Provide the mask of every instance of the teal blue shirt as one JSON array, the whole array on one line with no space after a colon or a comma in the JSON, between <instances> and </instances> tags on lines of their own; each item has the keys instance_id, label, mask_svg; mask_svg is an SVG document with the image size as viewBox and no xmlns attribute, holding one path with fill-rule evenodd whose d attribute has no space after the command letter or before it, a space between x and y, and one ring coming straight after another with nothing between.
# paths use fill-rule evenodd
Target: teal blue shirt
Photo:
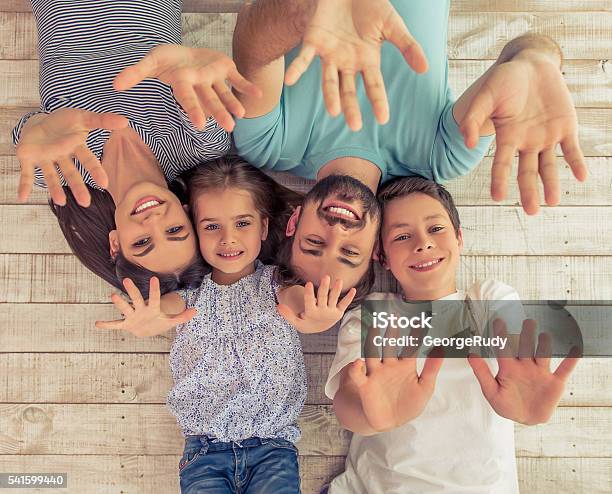
<instances>
[{"instance_id":1,"label":"teal blue shirt","mask_svg":"<svg viewBox=\"0 0 612 494\"><path fill-rule=\"evenodd\" d=\"M342 115L333 119L326 111L321 88L321 64L317 57L295 86L283 88L279 104L268 114L255 118L237 120L234 135L235 144L239 154L257 167L277 171L287 171L306 178L315 179L319 169L329 161L341 157L351 156L366 159L380 168L383 182L397 176L418 175L440 182L468 174L483 158L493 137L481 138L476 149L468 150L452 113L454 101L448 84L447 29L450 1L417 0L405 1L395 0L394 4L412 34L424 49L430 68L426 74L417 74L407 65L398 49L389 43L383 44L381 64L390 106L390 121L382 126L376 122L362 82L359 77L357 91L363 118L363 128L357 132L350 131ZM286 67L296 57L299 51L299 47L285 56Z\"/></svg>"}]
</instances>

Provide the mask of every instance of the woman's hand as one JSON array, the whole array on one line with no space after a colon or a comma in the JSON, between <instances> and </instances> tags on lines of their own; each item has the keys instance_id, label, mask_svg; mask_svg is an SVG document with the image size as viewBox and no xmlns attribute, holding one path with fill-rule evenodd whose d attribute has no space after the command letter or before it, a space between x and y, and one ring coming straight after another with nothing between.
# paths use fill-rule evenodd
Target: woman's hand
<instances>
[{"instance_id":1,"label":"woman's hand","mask_svg":"<svg viewBox=\"0 0 612 494\"><path fill-rule=\"evenodd\" d=\"M389 118L389 108L380 66L381 61L380 52L383 41L390 41L400 50L408 64L418 73L427 71L427 60L421 47L408 30L402 18L388 0L320 0L304 35L301 51L286 71L285 84L294 85L306 70L316 55L320 57L322 65L322 85L325 104L331 116L336 116L342 111L350 128L356 132L362 127L362 119L356 92L355 75L362 74L367 96L371 103L378 123L385 124Z\"/></svg>"},{"instance_id":2,"label":"woman's hand","mask_svg":"<svg viewBox=\"0 0 612 494\"><path fill-rule=\"evenodd\" d=\"M496 355L500 368L495 378L483 358L470 354L468 361L480 385L485 397L497 414L504 417L526 425L532 425L548 421L561 398L568 378L578 362L580 353L579 349L573 348L568 356L560 364L554 373L550 371L551 349L551 336L547 333L540 334L536 350L535 344L536 322L527 318L524 322L519 341L518 357L514 357L511 349L507 346ZM493 322L495 335L507 339L506 325L502 320L497 319Z\"/></svg>"},{"instance_id":3,"label":"woman's hand","mask_svg":"<svg viewBox=\"0 0 612 494\"><path fill-rule=\"evenodd\" d=\"M108 184L108 177L100 162L87 146L86 141L90 131L101 128L109 130L115 130L127 127L129 121L121 115L110 113L97 113L79 109L65 108L46 114L33 115L23 127L16 149L16 154L21 166L21 175L18 191L18 199L23 202L27 200L31 191L34 179L34 171L37 166L41 169L54 204L65 205L66 197L60 179L60 171L80 206L88 207L91 199L88 189L75 165L73 158L77 158L99 187L106 188Z\"/></svg>"},{"instance_id":4,"label":"woman's hand","mask_svg":"<svg viewBox=\"0 0 612 494\"><path fill-rule=\"evenodd\" d=\"M331 276L325 276L321 281L316 298L314 291L314 286L311 282L307 282L304 288L303 297L304 310L298 314L296 310L285 304L279 304L276 309L287 321L303 333L315 333L322 332L332 327L343 317L344 313L352 301L356 293L355 288L351 288L343 298L339 300L342 289L342 279L337 279L330 291Z\"/></svg>"},{"instance_id":5,"label":"woman's hand","mask_svg":"<svg viewBox=\"0 0 612 494\"><path fill-rule=\"evenodd\" d=\"M146 337L160 335L180 324L184 324L193 318L197 313L196 309L187 309L177 315L167 315L162 312L161 305L160 287L158 278L152 276L150 283L149 300L145 301L135 284L128 278L123 280L124 287L132 301L132 305L119 295L114 293L111 297L113 303L118 310L124 315L124 319L109 321L96 321L95 326L100 329L108 329L128 331L138 337Z\"/></svg>"},{"instance_id":6,"label":"woman's hand","mask_svg":"<svg viewBox=\"0 0 612 494\"><path fill-rule=\"evenodd\" d=\"M155 47L137 64L127 67L115 77L114 86L117 91L128 90L147 78L155 78L172 87L176 99L185 111L196 128L203 129L208 116L213 116L222 127L230 133L234 127L234 121L230 113L241 119L245 112L244 108L227 85L226 81L230 83L234 90L256 97L261 97L261 91L239 73L232 59L220 52L203 48L191 48L181 45L167 44Z\"/></svg>"}]
</instances>

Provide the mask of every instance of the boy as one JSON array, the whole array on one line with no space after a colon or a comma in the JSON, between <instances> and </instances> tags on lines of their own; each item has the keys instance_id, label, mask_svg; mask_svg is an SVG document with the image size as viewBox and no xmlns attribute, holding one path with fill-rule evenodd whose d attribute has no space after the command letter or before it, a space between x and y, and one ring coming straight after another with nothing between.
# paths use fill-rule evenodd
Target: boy
<instances>
[{"instance_id":1,"label":"boy","mask_svg":"<svg viewBox=\"0 0 612 494\"><path fill-rule=\"evenodd\" d=\"M382 358L361 358L361 309L355 309L345 317L338 338L338 347L326 386L326 393L333 401L336 414L342 426L354 432L346 462L346 471L332 482L329 493L385 493L432 492L511 493L518 492L512 421L533 425L548 420L561 397L566 380L577 362L576 358L566 358L554 374L550 372L550 337L541 334L534 359L535 323L524 321L519 344L521 359L514 358L509 347L497 354L505 359L488 362L479 357L443 359L430 356L424 362L414 357L391 356L384 349ZM386 184L378 194L383 210L380 256L381 264L392 273L401 286L402 294L372 294L367 299L391 302L440 301L470 301L475 326L500 317L511 329L519 328L524 316L515 289L495 281L476 282L468 291L456 290L456 273L463 243L458 214L450 194L439 184L417 177L408 177ZM495 335L506 337L505 324L496 321L493 325Z\"/></svg>"}]
</instances>

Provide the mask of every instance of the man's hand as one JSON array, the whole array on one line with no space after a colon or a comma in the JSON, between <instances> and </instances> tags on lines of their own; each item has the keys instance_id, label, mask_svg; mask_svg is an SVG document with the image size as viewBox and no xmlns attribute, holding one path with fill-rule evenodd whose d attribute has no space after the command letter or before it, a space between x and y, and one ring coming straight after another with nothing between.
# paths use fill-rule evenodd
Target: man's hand
<instances>
[{"instance_id":1,"label":"man's hand","mask_svg":"<svg viewBox=\"0 0 612 494\"><path fill-rule=\"evenodd\" d=\"M342 279L337 279L330 290L331 277L326 276L321 280L316 297L314 291L314 286L311 282L307 282L304 288L304 311L297 314L289 305L279 304L277 307L278 312L291 324L301 332L306 333L316 333L325 331L335 325L342 317L355 296L356 292L355 288L351 288L343 298L339 300L340 295L342 291Z\"/></svg>"},{"instance_id":2,"label":"man's hand","mask_svg":"<svg viewBox=\"0 0 612 494\"><path fill-rule=\"evenodd\" d=\"M110 113L99 113L76 109L58 109L48 114L33 115L22 129L20 139L16 149L16 154L21 166L21 175L18 190L18 199L23 202L27 200L31 191L34 179L34 172L36 165L41 169L53 201L56 205L65 205L66 197L60 179L61 172L79 205L85 207L89 206L91 199L89 191L75 165L73 158L77 158L99 187L106 188L108 184L108 177L100 162L87 146L86 141L90 131L99 128L114 130L125 128L129 121L121 115Z\"/></svg>"},{"instance_id":3,"label":"man's hand","mask_svg":"<svg viewBox=\"0 0 612 494\"><path fill-rule=\"evenodd\" d=\"M128 278L123 280L124 287L132 301L133 306L118 294L112 294L111 299L116 308L124 315L124 319L109 321L96 321L95 326L100 329L108 329L128 331L138 337L147 337L163 334L179 324L184 324L193 318L197 313L196 309L187 309L180 313L172 316L164 314L161 310L159 279L153 276L150 280L149 300L145 301L135 284Z\"/></svg>"},{"instance_id":4,"label":"man's hand","mask_svg":"<svg viewBox=\"0 0 612 494\"><path fill-rule=\"evenodd\" d=\"M488 71L485 79L470 105L461 123L461 130L468 148L476 146L482 127L490 121L495 126L496 140L496 150L492 168L491 193L493 199L499 201L505 199L511 167L515 152L519 153L518 181L523 208L529 214L536 214L539 208L538 173L543 183L546 204L553 206L559 203L560 193L555 147L560 142L565 159L570 166L575 177L580 181L585 181L587 174L584 158L578 141L576 112L570 94L556 60L551 55L532 49L525 49L504 63L497 63Z\"/></svg>"},{"instance_id":5,"label":"man's hand","mask_svg":"<svg viewBox=\"0 0 612 494\"><path fill-rule=\"evenodd\" d=\"M499 350L497 356L499 367L498 375L494 377L483 358L471 354L468 359L485 397L497 414L504 417L526 425L532 425L548 421L562 396L566 382L578 362L580 351L574 347L553 374L550 370L551 338L547 332L539 335L537 349L535 349L536 322L527 318L524 322L519 341L518 358L514 357L510 348L506 346L504 350ZM493 323L495 334L503 338L507 336L505 323L497 318Z\"/></svg>"},{"instance_id":6,"label":"man's hand","mask_svg":"<svg viewBox=\"0 0 612 494\"><path fill-rule=\"evenodd\" d=\"M284 82L289 85L296 83L309 66L316 54L320 56L322 65L322 88L327 111L334 117L342 111L350 128L356 132L362 125L361 113L356 95L356 75L361 72L368 97L372 105L377 122L384 124L389 120L389 108L382 74L380 68L380 49L384 40L393 43L402 53L406 61L418 73L427 71L427 60L421 47L411 35L401 17L388 0L319 0L314 14L305 32L301 52L287 69Z\"/></svg>"},{"instance_id":7,"label":"man's hand","mask_svg":"<svg viewBox=\"0 0 612 494\"><path fill-rule=\"evenodd\" d=\"M185 111L196 128L204 129L207 116L213 116L222 127L230 133L234 127L234 121L230 113L241 119L245 112L244 108L227 85L226 81L230 83L235 90L256 97L261 97L261 91L239 73L233 61L222 53L204 48L191 48L180 45L167 44L155 47L138 63L125 69L115 77L114 86L117 91L128 90L147 78L156 78L172 87L175 98Z\"/></svg>"},{"instance_id":8,"label":"man's hand","mask_svg":"<svg viewBox=\"0 0 612 494\"><path fill-rule=\"evenodd\" d=\"M372 428L380 432L386 431L398 427L420 415L434 392L436 379L443 362L443 352L438 349L432 350L427 357L420 376L416 369L416 351L406 348L402 354L398 354L395 348L383 347L382 358L378 357L377 348L373 346L374 329L370 329L367 337L365 351L365 362L360 359L352 363L348 369L348 376L358 391L364 415ZM385 337L396 337L392 330L387 330Z\"/></svg>"}]
</instances>

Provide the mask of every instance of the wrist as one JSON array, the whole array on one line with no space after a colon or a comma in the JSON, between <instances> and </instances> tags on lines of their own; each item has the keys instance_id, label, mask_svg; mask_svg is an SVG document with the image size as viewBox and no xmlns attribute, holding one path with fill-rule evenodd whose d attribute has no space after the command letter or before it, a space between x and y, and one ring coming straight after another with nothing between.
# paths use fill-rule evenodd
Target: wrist
<instances>
[{"instance_id":1,"label":"wrist","mask_svg":"<svg viewBox=\"0 0 612 494\"><path fill-rule=\"evenodd\" d=\"M514 39L505 45L497 60L498 65L499 64L515 60L531 60L548 61L553 63L560 69L563 58L562 52L559 46L553 39L543 35L529 33Z\"/></svg>"}]
</instances>

